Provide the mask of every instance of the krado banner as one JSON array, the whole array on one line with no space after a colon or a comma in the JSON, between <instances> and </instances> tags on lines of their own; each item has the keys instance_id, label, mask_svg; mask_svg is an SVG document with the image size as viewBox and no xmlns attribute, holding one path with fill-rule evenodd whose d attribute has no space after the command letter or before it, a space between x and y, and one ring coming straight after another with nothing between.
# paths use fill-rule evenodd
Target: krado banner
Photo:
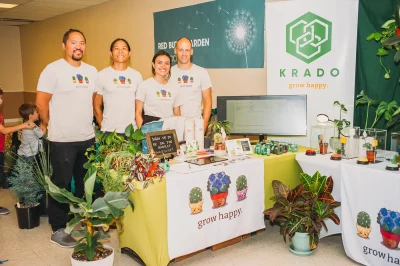
<instances>
[{"instance_id":1,"label":"krado banner","mask_svg":"<svg viewBox=\"0 0 400 266\"><path fill-rule=\"evenodd\" d=\"M220 0L164 11L154 13L154 29L155 51L164 50L173 55L173 64L177 63L174 53L175 44L178 38L185 37L189 38L192 42L194 50L193 61L200 66L208 68L263 68L264 64L264 32L265 0Z\"/></svg>"},{"instance_id":2,"label":"krado banner","mask_svg":"<svg viewBox=\"0 0 400 266\"><path fill-rule=\"evenodd\" d=\"M264 167L263 160L245 156L215 164L199 166L191 164L172 165L167 177L168 247L170 259L185 255L260 229L265 228L263 212L264 208Z\"/></svg>"},{"instance_id":3,"label":"krado banner","mask_svg":"<svg viewBox=\"0 0 400 266\"><path fill-rule=\"evenodd\" d=\"M346 115L342 113L342 117L353 123L353 118L357 34L358 0L300 0L294 1L269 2L266 6L267 66L267 95L290 95L307 94L307 114L308 136L310 136L310 126L316 124L316 115L323 113L327 114L331 120L339 119L339 108L333 106L334 100L346 105L348 111Z\"/></svg>"}]
</instances>

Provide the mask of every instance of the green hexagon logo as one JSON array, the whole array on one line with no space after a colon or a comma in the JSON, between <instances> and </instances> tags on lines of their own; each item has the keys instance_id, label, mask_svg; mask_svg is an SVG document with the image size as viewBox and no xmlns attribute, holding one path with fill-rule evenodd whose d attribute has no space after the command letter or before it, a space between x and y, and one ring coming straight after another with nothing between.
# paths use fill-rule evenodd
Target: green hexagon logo
<instances>
[{"instance_id":1,"label":"green hexagon logo","mask_svg":"<svg viewBox=\"0 0 400 266\"><path fill-rule=\"evenodd\" d=\"M331 41L332 23L329 21L321 17L310 12L308 12L290 23L286 25L286 52L294 56L308 64L319 58L327 53L331 51Z\"/></svg>"}]
</instances>

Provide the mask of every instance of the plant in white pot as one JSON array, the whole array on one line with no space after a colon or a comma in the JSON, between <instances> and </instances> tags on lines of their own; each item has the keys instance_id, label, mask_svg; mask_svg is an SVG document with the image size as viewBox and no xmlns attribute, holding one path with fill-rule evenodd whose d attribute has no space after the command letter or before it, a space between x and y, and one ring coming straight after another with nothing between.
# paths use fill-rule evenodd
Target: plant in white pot
<instances>
[{"instance_id":1,"label":"plant in white pot","mask_svg":"<svg viewBox=\"0 0 400 266\"><path fill-rule=\"evenodd\" d=\"M272 183L274 194L272 198L275 202L274 206L264 212L265 216L273 223L278 223L280 226L280 232L283 236L285 243L287 235L292 242L290 249L294 254L309 255L313 250L317 248L319 241L319 234L322 228L328 231L324 219L330 219L336 224L340 224L340 218L334 213L334 208L339 207L341 203L334 200L331 194L333 187L333 181L332 177L322 176L318 171L312 176L302 173L300 177L301 183L295 189L291 189L279 181L275 180Z\"/></svg>"},{"instance_id":2,"label":"plant in white pot","mask_svg":"<svg viewBox=\"0 0 400 266\"><path fill-rule=\"evenodd\" d=\"M20 229L31 229L40 225L40 210L39 201L43 194L42 193L44 190L40 183L35 179L34 170L31 164L25 160L20 157L17 159L10 176L9 177L9 182L12 187L10 189L17 198L19 200L15 206L17 214L18 224Z\"/></svg>"},{"instance_id":3,"label":"plant in white pot","mask_svg":"<svg viewBox=\"0 0 400 266\"><path fill-rule=\"evenodd\" d=\"M114 255L114 250L109 246L101 244L100 240L110 238L110 236L107 232L111 224L116 222L118 230L123 230L121 220L124 213L123 209L129 205L133 208L133 204L128 198L130 192L107 192L104 197L99 198L92 202L93 191L96 178L96 170L94 166L91 166L86 174L84 187L85 189L85 199L75 197L72 193L64 189L61 189L52 183L49 176L45 176L46 186L46 191L56 200L61 203L65 203L70 205L70 212L75 216L68 224L65 230L66 233L70 234L74 237L79 237L80 239L71 256L71 263L73 266L78 265L113 265ZM73 230L78 225L83 225L82 230Z\"/></svg>"}]
</instances>

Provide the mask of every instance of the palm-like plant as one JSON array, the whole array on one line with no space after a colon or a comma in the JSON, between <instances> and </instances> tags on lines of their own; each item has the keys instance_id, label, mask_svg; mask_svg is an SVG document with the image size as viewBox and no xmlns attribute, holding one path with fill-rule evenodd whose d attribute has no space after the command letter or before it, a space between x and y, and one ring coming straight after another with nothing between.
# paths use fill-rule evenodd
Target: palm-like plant
<instances>
[{"instance_id":1,"label":"palm-like plant","mask_svg":"<svg viewBox=\"0 0 400 266\"><path fill-rule=\"evenodd\" d=\"M279 181L275 180L272 183L274 195L271 199L275 201L274 206L263 213L272 222L277 222L280 226L280 232L286 242L287 235L291 239L296 232L309 233L309 242L310 250L314 249L318 246L319 240L319 234L322 229L328 230L324 220L329 218L336 224L341 223L339 218L335 213L333 209L340 206L340 202L335 201L331 194L333 189L333 181L332 177L322 176L318 171L312 176L303 173L300 177L301 183L295 189L291 189Z\"/></svg>"}]
</instances>

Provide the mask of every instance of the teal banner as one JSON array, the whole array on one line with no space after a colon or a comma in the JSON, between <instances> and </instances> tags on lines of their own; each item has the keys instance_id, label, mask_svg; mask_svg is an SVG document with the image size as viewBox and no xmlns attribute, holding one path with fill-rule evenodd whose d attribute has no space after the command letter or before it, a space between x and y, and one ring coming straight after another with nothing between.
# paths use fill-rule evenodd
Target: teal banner
<instances>
[{"instance_id":1,"label":"teal banner","mask_svg":"<svg viewBox=\"0 0 400 266\"><path fill-rule=\"evenodd\" d=\"M174 52L175 44L178 38L187 37L192 41L194 51L192 62L206 68L263 68L264 64L264 32L265 0L216 0L216 1L154 13L154 29L155 51L164 50L171 54L173 58L173 64L177 64Z\"/></svg>"}]
</instances>

